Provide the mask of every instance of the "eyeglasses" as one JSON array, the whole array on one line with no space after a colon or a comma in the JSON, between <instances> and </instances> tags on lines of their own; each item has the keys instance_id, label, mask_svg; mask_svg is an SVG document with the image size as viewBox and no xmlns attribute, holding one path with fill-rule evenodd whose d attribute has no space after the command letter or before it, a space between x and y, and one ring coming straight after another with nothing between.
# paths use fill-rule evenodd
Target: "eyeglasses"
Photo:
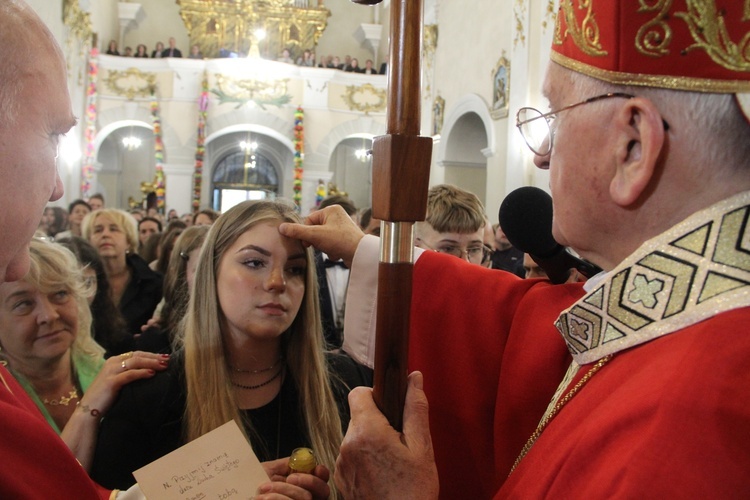
<instances>
[{"instance_id":1,"label":"eyeglasses","mask_svg":"<svg viewBox=\"0 0 750 500\"><path fill-rule=\"evenodd\" d=\"M489 246L485 245L472 246L467 248L465 248L455 245L444 245L434 249L421 239L419 239L423 246L429 249L437 252L446 254L466 260L473 264L481 264L486 263L491 256L492 250Z\"/></svg>"},{"instance_id":2,"label":"eyeglasses","mask_svg":"<svg viewBox=\"0 0 750 500\"><path fill-rule=\"evenodd\" d=\"M524 107L518 110L516 125L529 148L537 155L541 156L545 156L551 152L554 136L554 131L552 124L559 113L572 109L579 106L610 98L623 98L630 99L636 96L625 93L614 92L592 97L581 102L576 103L548 113L544 113L532 107ZM669 126L664 121L665 129Z\"/></svg>"}]
</instances>

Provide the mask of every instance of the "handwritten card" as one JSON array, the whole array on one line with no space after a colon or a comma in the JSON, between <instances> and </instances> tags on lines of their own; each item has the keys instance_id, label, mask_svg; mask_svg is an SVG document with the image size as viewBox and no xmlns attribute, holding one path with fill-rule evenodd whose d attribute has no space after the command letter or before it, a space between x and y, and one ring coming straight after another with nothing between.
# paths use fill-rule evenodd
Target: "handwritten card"
<instances>
[{"instance_id":1,"label":"handwritten card","mask_svg":"<svg viewBox=\"0 0 750 500\"><path fill-rule=\"evenodd\" d=\"M269 479L235 421L231 421L225 424L144 467L133 472L146 498L165 500L233 499L248 499L255 495L258 486Z\"/></svg>"}]
</instances>

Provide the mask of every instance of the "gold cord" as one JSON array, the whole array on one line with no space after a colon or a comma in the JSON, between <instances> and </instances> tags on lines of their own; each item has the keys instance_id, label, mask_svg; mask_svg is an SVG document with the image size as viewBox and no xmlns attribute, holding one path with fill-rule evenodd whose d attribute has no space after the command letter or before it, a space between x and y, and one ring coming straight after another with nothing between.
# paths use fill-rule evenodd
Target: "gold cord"
<instances>
[{"instance_id":1,"label":"gold cord","mask_svg":"<svg viewBox=\"0 0 750 500\"><path fill-rule=\"evenodd\" d=\"M550 422L559 412L592 377L597 372L615 356L611 354L599 360L576 384L569 392L558 401L549 413L539 424L534 432L525 444L518 457L515 461L508 475L512 474L520 462L530 450L536 441Z\"/></svg>"}]
</instances>

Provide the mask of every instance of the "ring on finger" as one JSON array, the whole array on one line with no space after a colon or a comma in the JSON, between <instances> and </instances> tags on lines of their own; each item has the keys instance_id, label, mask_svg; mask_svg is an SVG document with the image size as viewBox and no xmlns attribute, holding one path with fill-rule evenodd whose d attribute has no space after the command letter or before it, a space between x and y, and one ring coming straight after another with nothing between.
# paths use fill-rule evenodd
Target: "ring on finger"
<instances>
[{"instance_id":1,"label":"ring on finger","mask_svg":"<svg viewBox=\"0 0 750 500\"><path fill-rule=\"evenodd\" d=\"M126 365L126 360L124 360L121 362L121 366L124 372L125 371L128 369Z\"/></svg>"}]
</instances>

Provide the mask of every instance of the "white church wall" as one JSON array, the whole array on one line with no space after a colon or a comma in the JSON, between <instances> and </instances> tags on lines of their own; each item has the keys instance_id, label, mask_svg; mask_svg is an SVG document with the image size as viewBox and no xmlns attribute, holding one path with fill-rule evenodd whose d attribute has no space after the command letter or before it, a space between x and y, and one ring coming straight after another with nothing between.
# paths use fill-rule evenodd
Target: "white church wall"
<instances>
[{"instance_id":1,"label":"white church wall","mask_svg":"<svg viewBox=\"0 0 750 500\"><path fill-rule=\"evenodd\" d=\"M486 128L489 146L481 151L486 159L484 188L472 180L472 189L484 197L490 218L495 220L497 207L507 191L524 184L547 185L547 174L535 168L514 127L515 110L524 105L547 106L539 91L548 56L556 9L553 1L475 0L469 10L466 3L452 0L426 0L427 22L438 23L439 39L432 63L433 76L425 81L422 126L424 135L431 133L432 100L438 95L445 99L444 116L449 116L468 95L477 95L490 105L492 97L492 71L504 50L511 62L511 91L508 117L492 119ZM305 168L317 172L330 170L330 154L353 123L357 133L367 132L365 122L375 123L375 136L385 132L385 113L352 111L344 96L348 88L372 82L375 89L385 89L388 78L346 74L335 71L311 70L285 65L292 102L280 108L268 107L265 113L274 117L272 129L292 140L294 107L301 103L305 108ZM221 61L178 61L130 60L102 57L102 66L121 70L136 64L143 70L155 73L160 95L165 147L165 163L181 180L177 184L186 188L194 162L197 115L197 96L204 69L228 71ZM334 12L317 54L350 54L362 59L369 57L349 45L358 43L353 34L360 23L382 23L383 35L378 49L381 57L387 54L390 6L387 0L375 7L364 7L345 0L326 0L326 7ZM173 35L182 49L187 49L187 38L181 39L177 32L184 29L174 0L152 0L142 3L147 15L139 27L125 34L126 43L133 46L143 41L151 50L155 41ZM94 31L99 35L100 45L118 36L117 2L113 0L80 0L81 5L90 10ZM68 51L70 85L75 114L84 117L86 57ZM67 31L62 24L60 3L43 0L28 0L34 9L40 12L65 50ZM67 192L59 204L66 204L80 193L80 162L60 166ZM128 100L103 90L100 96L100 118L115 108L125 106ZM233 104L218 105L213 97L208 115L213 119L233 112ZM433 163L442 161L438 154L446 138L437 136ZM430 184L447 181L444 175L434 166ZM148 107L149 98L135 97L138 108ZM80 126L71 133L83 147L82 130ZM208 163L204 168L204 180L209 176ZM291 177L283 180L291 186ZM191 190L183 194L189 199ZM209 127L209 134L218 130Z\"/></svg>"}]
</instances>

